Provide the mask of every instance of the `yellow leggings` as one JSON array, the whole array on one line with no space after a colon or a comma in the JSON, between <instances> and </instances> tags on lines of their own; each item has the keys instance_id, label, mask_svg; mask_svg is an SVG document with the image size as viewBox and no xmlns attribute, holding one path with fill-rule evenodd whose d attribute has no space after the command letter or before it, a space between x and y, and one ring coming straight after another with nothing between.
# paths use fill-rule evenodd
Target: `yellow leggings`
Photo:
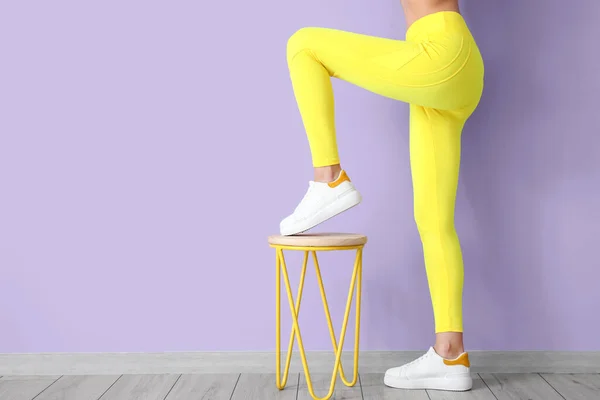
<instances>
[{"instance_id":1,"label":"yellow leggings","mask_svg":"<svg viewBox=\"0 0 600 400\"><path fill-rule=\"evenodd\" d=\"M294 92L308 138L314 167L339 164L334 117L334 98L330 77L342 79L372 92L410 104L410 157L414 196L414 215L423 245L425 263L434 314L436 332L462 332L462 295L464 274L461 249L454 225L454 209L459 172L461 132L466 121L478 105L483 89L484 65L478 48L462 16L455 12L438 12L419 19L408 28L405 41L381 38L324 28L302 28L288 40L287 59Z\"/></svg>"}]
</instances>

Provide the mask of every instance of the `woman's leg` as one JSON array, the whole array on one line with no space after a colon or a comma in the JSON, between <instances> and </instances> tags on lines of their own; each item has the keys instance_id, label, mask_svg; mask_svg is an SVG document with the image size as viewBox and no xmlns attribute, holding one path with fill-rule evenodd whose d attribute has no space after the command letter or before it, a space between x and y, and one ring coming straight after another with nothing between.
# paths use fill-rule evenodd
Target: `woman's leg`
<instances>
[{"instance_id":1,"label":"woman's leg","mask_svg":"<svg viewBox=\"0 0 600 400\"><path fill-rule=\"evenodd\" d=\"M468 113L449 112L436 110L420 106L410 105L410 156L414 198L414 215L422 242L425 262L435 321L436 340L435 351L443 357L454 358L464 352L462 337L463 326L462 317L463 262L460 244L454 225L455 201L459 175L461 144L461 132Z\"/></svg>"},{"instance_id":2,"label":"woman's leg","mask_svg":"<svg viewBox=\"0 0 600 400\"><path fill-rule=\"evenodd\" d=\"M281 222L280 229L282 235L291 235L305 231L360 203L361 197L340 165L336 136L334 116L334 98L331 77L339 78L375 93L398 100L408 102L428 99L433 102L434 96L427 95L428 89L414 84L413 78L427 69L415 64L415 60L419 59L431 68L437 65L422 58L425 49L418 43L380 38L325 28L304 28L295 33L288 41L287 58L294 92L308 138L315 170L315 182L310 182L309 189L293 213Z\"/></svg>"},{"instance_id":3,"label":"woman's leg","mask_svg":"<svg viewBox=\"0 0 600 400\"><path fill-rule=\"evenodd\" d=\"M423 356L411 363L386 371L384 383L392 387L407 389L468 390L472 387L468 354L464 352L462 314L463 262L459 240L454 225L454 211L460 164L461 130L470 111L443 111L416 105L410 105L410 157L414 196L414 215L422 242L426 269L435 320L436 344Z\"/></svg>"}]
</instances>

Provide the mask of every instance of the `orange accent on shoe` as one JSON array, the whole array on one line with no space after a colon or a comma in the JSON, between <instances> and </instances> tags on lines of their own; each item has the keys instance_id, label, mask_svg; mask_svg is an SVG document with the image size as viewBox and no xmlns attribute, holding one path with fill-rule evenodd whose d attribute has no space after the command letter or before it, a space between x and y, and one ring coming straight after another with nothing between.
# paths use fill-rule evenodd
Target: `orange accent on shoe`
<instances>
[{"instance_id":1,"label":"orange accent on shoe","mask_svg":"<svg viewBox=\"0 0 600 400\"><path fill-rule=\"evenodd\" d=\"M470 365L468 354L469 353L464 353L457 358L453 360L449 360L445 359L443 360L444 364L449 366L458 365L462 365L468 368Z\"/></svg>"},{"instance_id":2,"label":"orange accent on shoe","mask_svg":"<svg viewBox=\"0 0 600 400\"><path fill-rule=\"evenodd\" d=\"M338 186L342 183L346 181L350 182L350 180L348 176L344 170L343 169L340 173L339 177L334 181L328 183L329 187L334 188Z\"/></svg>"}]
</instances>

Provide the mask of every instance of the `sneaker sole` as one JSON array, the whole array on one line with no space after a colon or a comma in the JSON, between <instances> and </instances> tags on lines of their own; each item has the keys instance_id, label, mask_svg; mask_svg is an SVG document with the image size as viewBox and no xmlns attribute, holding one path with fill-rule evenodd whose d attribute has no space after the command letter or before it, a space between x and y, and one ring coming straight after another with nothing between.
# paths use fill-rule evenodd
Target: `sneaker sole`
<instances>
[{"instance_id":1,"label":"sneaker sole","mask_svg":"<svg viewBox=\"0 0 600 400\"><path fill-rule=\"evenodd\" d=\"M426 389L431 390L458 391L467 391L472 389L472 379L469 375L450 378L427 378L411 380L385 375L384 380L385 385L393 388L402 389L417 389L422 390Z\"/></svg>"},{"instance_id":2,"label":"sneaker sole","mask_svg":"<svg viewBox=\"0 0 600 400\"><path fill-rule=\"evenodd\" d=\"M293 227L281 232L281 235L285 236L289 236L305 232L330 219L358 205L362 200L360 193L354 189L327 206L308 219L301 221Z\"/></svg>"}]
</instances>

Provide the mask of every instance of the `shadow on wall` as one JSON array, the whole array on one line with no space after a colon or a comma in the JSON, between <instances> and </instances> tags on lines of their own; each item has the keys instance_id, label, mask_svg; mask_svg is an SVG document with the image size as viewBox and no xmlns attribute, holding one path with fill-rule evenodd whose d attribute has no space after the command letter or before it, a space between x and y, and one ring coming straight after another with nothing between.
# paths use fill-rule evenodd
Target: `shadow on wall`
<instances>
[{"instance_id":1,"label":"shadow on wall","mask_svg":"<svg viewBox=\"0 0 600 400\"><path fill-rule=\"evenodd\" d=\"M597 125L598 117L594 100L596 92L585 79L595 75L592 52L584 48L592 39L593 18L600 10L600 2L578 2L578 7L566 7L563 2L508 0L463 1L462 11L478 43L486 63L486 86L480 107L467 124L463 138L462 170L459 195L477 236L465 247L465 325L470 337L477 337L477 343L469 343L470 347L493 349L511 344L512 350L535 345L542 349L568 346L559 313L550 313L547 290L560 285L553 273L571 267L555 261L562 248L552 248L543 242L543 229L554 226L543 205L555 197L566 179L593 182L592 174L598 177L598 139L593 137L591 125ZM564 219L569 211L560 207L551 213L563 214ZM470 321L469 315L478 315L477 321ZM571 192L568 197L586 195Z\"/></svg>"}]
</instances>

